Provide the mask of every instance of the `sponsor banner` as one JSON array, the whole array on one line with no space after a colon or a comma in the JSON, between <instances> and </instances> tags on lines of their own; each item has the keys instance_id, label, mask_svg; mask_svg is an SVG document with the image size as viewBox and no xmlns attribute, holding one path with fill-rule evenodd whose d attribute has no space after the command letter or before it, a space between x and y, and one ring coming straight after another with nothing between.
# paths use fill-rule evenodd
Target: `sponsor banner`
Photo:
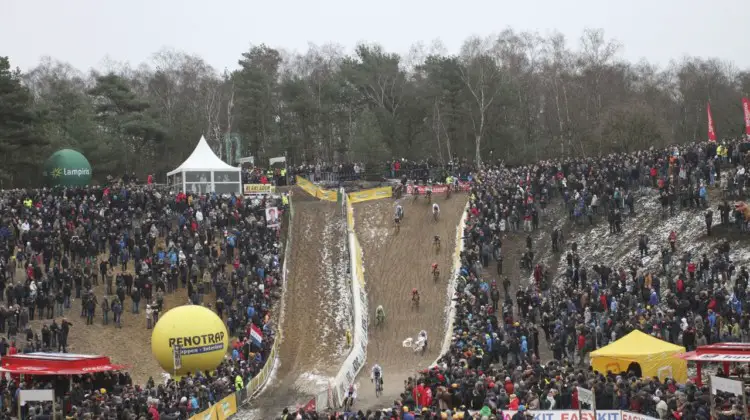
<instances>
[{"instance_id":1,"label":"sponsor banner","mask_svg":"<svg viewBox=\"0 0 750 420\"><path fill-rule=\"evenodd\" d=\"M312 196L325 201L337 202L338 200L337 191L333 190L325 190L312 183L306 179L298 176L296 178L297 185L301 187L305 191Z\"/></svg>"},{"instance_id":2,"label":"sponsor banner","mask_svg":"<svg viewBox=\"0 0 750 420\"><path fill-rule=\"evenodd\" d=\"M657 418L641 414L624 411L621 411L621 419L619 420L660 420Z\"/></svg>"},{"instance_id":3,"label":"sponsor banner","mask_svg":"<svg viewBox=\"0 0 750 420\"><path fill-rule=\"evenodd\" d=\"M306 179L296 175L296 182L298 186L313 197L317 197L317 192L319 188L315 185Z\"/></svg>"},{"instance_id":4,"label":"sponsor banner","mask_svg":"<svg viewBox=\"0 0 750 420\"><path fill-rule=\"evenodd\" d=\"M245 195L252 195L271 194L275 193L275 186L268 184L243 184L243 190Z\"/></svg>"},{"instance_id":5,"label":"sponsor banner","mask_svg":"<svg viewBox=\"0 0 750 420\"><path fill-rule=\"evenodd\" d=\"M352 349L340 369L333 382L329 404L333 409L341 406L349 386L355 383L355 379L365 364L368 339L368 318L369 314L367 296L365 287L362 250L354 230L353 209L346 196L347 219L349 227L348 234L348 241L349 251L351 256L350 261L353 312L353 332Z\"/></svg>"},{"instance_id":6,"label":"sponsor banner","mask_svg":"<svg viewBox=\"0 0 750 420\"><path fill-rule=\"evenodd\" d=\"M433 194L441 194L447 192L448 186L440 184L442 185L433 185L432 190ZM459 183L459 187L460 191L470 191L470 183ZM419 186L417 186L418 192L419 190L419 195L425 195L426 187L422 185ZM414 185L407 185L406 190L406 194L413 194L414 189Z\"/></svg>"},{"instance_id":7,"label":"sponsor banner","mask_svg":"<svg viewBox=\"0 0 750 420\"><path fill-rule=\"evenodd\" d=\"M218 420L218 418L216 414L216 404L208 409L195 415L190 418L190 420Z\"/></svg>"},{"instance_id":8,"label":"sponsor banner","mask_svg":"<svg viewBox=\"0 0 750 420\"><path fill-rule=\"evenodd\" d=\"M392 195L392 187L380 187L378 188L368 189L348 194L349 201L353 203L357 203L367 201L385 198L390 198Z\"/></svg>"},{"instance_id":9,"label":"sponsor banner","mask_svg":"<svg viewBox=\"0 0 750 420\"><path fill-rule=\"evenodd\" d=\"M337 202L338 198L338 194L336 190L326 190L319 188L318 187L316 197L324 201Z\"/></svg>"},{"instance_id":10,"label":"sponsor banner","mask_svg":"<svg viewBox=\"0 0 750 420\"><path fill-rule=\"evenodd\" d=\"M716 376L710 376L711 390L711 394L716 395L716 391L720 391L730 393L738 396L742 396L743 392L743 382L738 380L734 380L723 378Z\"/></svg>"},{"instance_id":11,"label":"sponsor banner","mask_svg":"<svg viewBox=\"0 0 750 420\"><path fill-rule=\"evenodd\" d=\"M742 99L744 115L746 132L747 135L750 136L750 99L746 98Z\"/></svg>"},{"instance_id":12,"label":"sponsor banner","mask_svg":"<svg viewBox=\"0 0 750 420\"><path fill-rule=\"evenodd\" d=\"M225 420L237 413L237 406L236 395L232 393L214 405L216 412L216 416L217 420Z\"/></svg>"},{"instance_id":13,"label":"sponsor banner","mask_svg":"<svg viewBox=\"0 0 750 420\"><path fill-rule=\"evenodd\" d=\"M558 410L552 411L530 410L526 412L535 420L625 420L624 413L618 410L597 410L595 415L594 411L584 410L580 411L576 410ZM513 410L505 410L498 418L504 420L510 420L518 412ZM638 415L633 413L627 413L636 417L626 417L630 420L658 420L651 417Z\"/></svg>"}]
</instances>

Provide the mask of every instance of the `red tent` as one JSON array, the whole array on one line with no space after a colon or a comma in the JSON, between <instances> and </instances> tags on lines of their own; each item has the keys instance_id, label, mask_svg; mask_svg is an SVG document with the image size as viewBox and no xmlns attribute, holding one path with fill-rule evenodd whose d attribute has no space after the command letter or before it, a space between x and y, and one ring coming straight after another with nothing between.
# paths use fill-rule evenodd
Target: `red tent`
<instances>
[{"instance_id":1,"label":"red tent","mask_svg":"<svg viewBox=\"0 0 750 420\"><path fill-rule=\"evenodd\" d=\"M7 372L13 374L42 375L78 375L82 374L118 370L126 369L124 365L112 364L109 358L105 356L61 353L52 353L36 352L38 353L18 354L10 355L2 357L0 364L0 372Z\"/></svg>"}]
</instances>

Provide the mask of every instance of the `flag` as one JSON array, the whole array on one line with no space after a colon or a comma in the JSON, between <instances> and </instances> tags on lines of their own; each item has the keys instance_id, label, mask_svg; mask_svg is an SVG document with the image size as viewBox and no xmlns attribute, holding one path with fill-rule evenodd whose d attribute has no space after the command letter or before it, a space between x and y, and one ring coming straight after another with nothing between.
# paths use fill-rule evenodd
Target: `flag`
<instances>
[{"instance_id":1,"label":"flag","mask_svg":"<svg viewBox=\"0 0 750 420\"><path fill-rule=\"evenodd\" d=\"M746 98L742 98L743 103L744 117L745 123L746 133L749 137L750 135L750 99Z\"/></svg>"},{"instance_id":2,"label":"flag","mask_svg":"<svg viewBox=\"0 0 750 420\"><path fill-rule=\"evenodd\" d=\"M716 132L710 106L710 101L707 105L708 125L708 141L711 142L715 142L717 141Z\"/></svg>"},{"instance_id":3,"label":"flag","mask_svg":"<svg viewBox=\"0 0 750 420\"><path fill-rule=\"evenodd\" d=\"M252 339L253 343L257 345L257 346L261 346L262 342L263 336L261 329L254 324L251 325L250 338Z\"/></svg>"}]
</instances>

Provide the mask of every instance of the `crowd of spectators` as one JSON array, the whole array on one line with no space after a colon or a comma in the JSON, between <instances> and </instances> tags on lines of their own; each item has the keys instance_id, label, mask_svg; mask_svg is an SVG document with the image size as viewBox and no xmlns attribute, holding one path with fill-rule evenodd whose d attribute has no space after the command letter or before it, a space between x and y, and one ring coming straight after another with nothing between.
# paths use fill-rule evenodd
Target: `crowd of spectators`
<instances>
[{"instance_id":1,"label":"crowd of spectators","mask_svg":"<svg viewBox=\"0 0 750 420\"><path fill-rule=\"evenodd\" d=\"M78 315L87 322L75 322L75 328L83 329L92 324L103 324L110 328L123 328L121 315L125 310L144 314L142 328L151 328L158 320L158 314L168 310L164 298L174 293L177 304L204 305L214 310L226 323L232 338L232 351L214 372L200 372L167 381L153 377L144 385L135 385L126 372L75 377L76 385L62 394L61 414L73 418L187 418L248 383L265 364L274 341L274 305L281 295L281 250L279 230L265 226L265 206L284 207L281 199L209 195L163 194L148 186L130 186L91 188L67 188L3 191L0 195L0 286L3 302L0 306L0 332L7 334L0 342L0 356L19 352L66 351L75 334L70 320ZM26 376L22 382L16 377L0 379L0 410L4 416L17 412L17 388L55 387L56 377ZM23 408L31 415L48 417L50 406L30 404ZM263 342L259 345L248 338L251 323L263 329ZM34 320L41 320L42 329L34 331L30 326ZM75 301L80 301L81 314L71 312Z\"/></svg>"},{"instance_id":2,"label":"crowd of spectators","mask_svg":"<svg viewBox=\"0 0 750 420\"><path fill-rule=\"evenodd\" d=\"M642 377L634 365L624 372L595 372L588 364L588 353L624 336L636 329L691 350L700 345L724 341L750 341L750 302L747 298L750 273L733 261L737 255L726 240L716 239L699 252L669 237L648 238L649 232L640 232L637 254L620 267L611 261L582 261L581 254L586 252L559 227L539 230L544 221L561 212L571 229L607 222L610 235L617 235L644 210L636 207L645 200L656 200L662 213L647 216L668 218L682 211L705 217L708 236L715 225L746 231L748 225L741 208L728 200L745 199L748 183L745 168L750 161L747 142L727 141L721 144L699 143L592 158L553 160L517 167L489 164L472 174L471 204L463 237L465 241L455 293L456 313L450 350L432 368L421 371L408 381L403 395L390 410L351 413L351 419L473 419L526 418L529 410L580 409L577 387L595 390L597 410L625 410L664 419L711 419L711 396L706 384L696 385L694 377L681 384L671 378ZM717 419L746 418L741 399L730 395L715 397ZM538 248L546 240L560 266L542 260ZM734 365L730 376L749 382L750 370ZM522 241L525 250L507 255L503 242ZM321 413L285 413L285 419L325 418ZM704 378L715 370L718 376L724 376L723 369L704 368ZM510 270L507 264L517 264L521 271ZM644 263L643 255L657 256Z\"/></svg>"}]
</instances>

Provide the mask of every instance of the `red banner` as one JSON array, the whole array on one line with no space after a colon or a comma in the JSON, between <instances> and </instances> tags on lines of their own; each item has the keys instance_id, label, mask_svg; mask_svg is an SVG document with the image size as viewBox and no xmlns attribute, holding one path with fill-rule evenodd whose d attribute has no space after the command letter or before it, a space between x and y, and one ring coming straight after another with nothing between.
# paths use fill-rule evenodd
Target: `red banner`
<instances>
[{"instance_id":1,"label":"red banner","mask_svg":"<svg viewBox=\"0 0 750 420\"><path fill-rule=\"evenodd\" d=\"M317 408L316 405L316 398L312 398L304 407L304 410L307 412L315 412Z\"/></svg>"},{"instance_id":2,"label":"red banner","mask_svg":"<svg viewBox=\"0 0 750 420\"><path fill-rule=\"evenodd\" d=\"M744 117L746 130L746 134L750 137L750 99L746 98L742 98L743 103Z\"/></svg>"},{"instance_id":3,"label":"red banner","mask_svg":"<svg viewBox=\"0 0 750 420\"><path fill-rule=\"evenodd\" d=\"M716 132L710 106L710 101L707 105L708 125L708 141L711 142L715 142L717 141Z\"/></svg>"},{"instance_id":4,"label":"red banner","mask_svg":"<svg viewBox=\"0 0 750 420\"><path fill-rule=\"evenodd\" d=\"M432 185L432 193L436 194L447 193L448 185ZM459 183L459 189L462 191L468 191L471 189L469 183ZM425 193L426 187L421 185L417 187L419 195L424 195ZM406 194L413 194L414 186L409 184L406 188Z\"/></svg>"}]
</instances>

